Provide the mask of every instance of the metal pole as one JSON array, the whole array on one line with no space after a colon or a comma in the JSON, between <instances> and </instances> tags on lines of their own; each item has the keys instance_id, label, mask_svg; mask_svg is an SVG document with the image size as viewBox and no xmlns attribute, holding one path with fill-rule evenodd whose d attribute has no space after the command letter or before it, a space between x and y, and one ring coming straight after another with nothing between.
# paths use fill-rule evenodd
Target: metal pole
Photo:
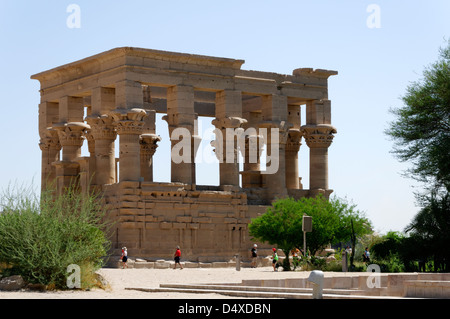
<instances>
[{"instance_id":1,"label":"metal pole","mask_svg":"<svg viewBox=\"0 0 450 319\"><path fill-rule=\"evenodd\" d=\"M303 246L304 257L306 257L306 231L304 231L303 234L303 243L304 241Z\"/></svg>"}]
</instances>

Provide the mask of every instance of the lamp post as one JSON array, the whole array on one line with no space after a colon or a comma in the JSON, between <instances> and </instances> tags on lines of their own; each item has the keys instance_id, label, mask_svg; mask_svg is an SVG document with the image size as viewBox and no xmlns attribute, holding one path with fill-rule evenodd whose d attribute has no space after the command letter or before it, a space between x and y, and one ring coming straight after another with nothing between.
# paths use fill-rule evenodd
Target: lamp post
<instances>
[{"instance_id":1,"label":"lamp post","mask_svg":"<svg viewBox=\"0 0 450 319\"><path fill-rule=\"evenodd\" d=\"M303 248L304 254L306 257L306 233L308 232L312 232L312 217L305 214L306 215L303 215L302 223L303 239Z\"/></svg>"}]
</instances>

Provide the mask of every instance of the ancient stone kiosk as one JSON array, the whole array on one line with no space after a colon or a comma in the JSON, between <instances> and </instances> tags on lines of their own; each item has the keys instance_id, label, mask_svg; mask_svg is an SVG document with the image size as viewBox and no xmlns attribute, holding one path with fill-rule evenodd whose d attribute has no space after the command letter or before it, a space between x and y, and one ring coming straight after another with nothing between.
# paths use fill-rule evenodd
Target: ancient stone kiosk
<instances>
[{"instance_id":1,"label":"ancient stone kiosk","mask_svg":"<svg viewBox=\"0 0 450 319\"><path fill-rule=\"evenodd\" d=\"M243 60L231 59L127 47L121 47L108 51L31 76L40 82L39 129L42 158L42 189L52 182L60 193L73 182L77 183L82 191L99 190L103 192L109 216L117 222L112 236L112 255L120 255L120 247L127 246L129 255L144 258L171 258L177 244L183 250L183 259L195 261L227 261L238 253L247 258L252 243L247 230L251 219L264 212L274 199L290 196L296 198L323 193L327 198L331 192L328 185L328 149L337 130L331 125L331 105L328 96L327 79L338 72L320 69L303 68L295 69L291 75L242 70ZM195 155L201 137L197 132L196 119L201 116L214 117L212 123L216 129L215 153L219 160L220 186L197 185ZM153 171L160 163L151 161L159 143L171 143L171 149L180 148L179 158L171 157L171 183L153 181ZM302 136L310 150L310 189L303 189L299 172L299 152ZM155 133L155 113L163 113L171 136L170 140L162 140ZM267 151L267 165L263 171L260 167L260 156L263 145ZM86 141L90 156L81 156L81 147ZM301 105L306 106L306 119L301 123ZM243 170L239 170L239 151L244 159ZM118 139L119 157L115 155L116 139Z\"/></svg>"}]
</instances>

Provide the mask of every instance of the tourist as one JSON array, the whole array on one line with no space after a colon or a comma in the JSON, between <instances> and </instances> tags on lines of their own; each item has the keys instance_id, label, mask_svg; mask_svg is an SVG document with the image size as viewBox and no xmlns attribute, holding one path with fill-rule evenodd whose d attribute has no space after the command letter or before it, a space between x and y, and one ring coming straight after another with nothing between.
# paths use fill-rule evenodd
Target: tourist
<instances>
[{"instance_id":1,"label":"tourist","mask_svg":"<svg viewBox=\"0 0 450 319\"><path fill-rule=\"evenodd\" d=\"M174 256L175 264L173 270L174 268L175 270L178 263L180 267L180 269L184 269L183 268L180 262L181 255L181 251L179 246L177 246L176 249Z\"/></svg>"},{"instance_id":2,"label":"tourist","mask_svg":"<svg viewBox=\"0 0 450 319\"><path fill-rule=\"evenodd\" d=\"M256 268L257 266L257 244L254 244L252 249L251 250L252 257L251 268Z\"/></svg>"},{"instance_id":3,"label":"tourist","mask_svg":"<svg viewBox=\"0 0 450 319\"><path fill-rule=\"evenodd\" d=\"M124 269L125 267L128 268L127 261L128 257L127 256L127 249L126 247L122 247L122 254L121 258L122 262L122 268Z\"/></svg>"},{"instance_id":4,"label":"tourist","mask_svg":"<svg viewBox=\"0 0 450 319\"><path fill-rule=\"evenodd\" d=\"M272 264L274 272L275 271L277 271L278 253L277 255L276 248L271 249L273 250L272 259L273 259Z\"/></svg>"},{"instance_id":5,"label":"tourist","mask_svg":"<svg viewBox=\"0 0 450 319\"><path fill-rule=\"evenodd\" d=\"M294 247L291 251L292 257L293 255L293 261L294 269L295 271L296 267L298 267L300 263L299 256L299 252L300 252L298 248Z\"/></svg>"},{"instance_id":6,"label":"tourist","mask_svg":"<svg viewBox=\"0 0 450 319\"><path fill-rule=\"evenodd\" d=\"M368 247L366 247L364 252L363 255L363 261L367 263L370 263L370 253L368 249Z\"/></svg>"}]
</instances>

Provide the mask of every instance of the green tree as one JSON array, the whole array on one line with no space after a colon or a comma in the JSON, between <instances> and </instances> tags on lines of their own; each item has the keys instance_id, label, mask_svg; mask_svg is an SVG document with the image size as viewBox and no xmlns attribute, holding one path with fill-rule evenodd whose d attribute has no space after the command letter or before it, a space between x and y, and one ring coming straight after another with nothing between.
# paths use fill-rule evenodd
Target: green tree
<instances>
[{"instance_id":1,"label":"green tree","mask_svg":"<svg viewBox=\"0 0 450 319\"><path fill-rule=\"evenodd\" d=\"M397 118L390 125L385 133L394 140L394 147L393 152L400 161L412 163L412 168L407 171L407 175L425 183L432 189L444 189L447 193L450 188L450 40L446 48L441 48L438 61L427 67L423 73L423 79L408 86L406 95L402 99L405 105L399 108L391 109L392 114Z\"/></svg>"},{"instance_id":2,"label":"green tree","mask_svg":"<svg viewBox=\"0 0 450 319\"><path fill-rule=\"evenodd\" d=\"M101 267L109 247L109 242L105 234L108 224L103 221L104 212L99 198L92 194L86 195L81 194L71 187L63 194L55 197L53 191L43 191L39 198L31 189L18 188L5 190L0 198L0 264L8 267L2 270L12 274L19 274L28 282L41 284L58 288L66 288L67 272L67 267L72 264L78 265L81 269L81 284L83 289L95 283L95 271Z\"/></svg>"},{"instance_id":3,"label":"green tree","mask_svg":"<svg viewBox=\"0 0 450 319\"><path fill-rule=\"evenodd\" d=\"M450 197L449 193L445 194L442 198L437 198L433 192L430 196L428 205L422 208L412 221L404 230L412 235L415 239L416 244L415 249L421 253L417 253L421 259L432 259L434 262L434 271L448 271L450 268L450 207Z\"/></svg>"},{"instance_id":4,"label":"green tree","mask_svg":"<svg viewBox=\"0 0 450 319\"><path fill-rule=\"evenodd\" d=\"M293 199L287 198L275 201L267 210L264 214L252 220L249 226L249 232L254 238L263 242L267 242L272 245L275 245L282 250L286 257L288 257L291 249L297 245L295 244L301 242L303 237L302 228L302 217L303 215L298 208L298 204ZM289 258L286 258L284 268L288 270Z\"/></svg>"},{"instance_id":5,"label":"green tree","mask_svg":"<svg viewBox=\"0 0 450 319\"><path fill-rule=\"evenodd\" d=\"M449 192L450 188L450 40L446 47L440 49L438 61L425 68L422 80L413 83L407 88L407 92L402 99L405 105L403 107L390 110L396 116L396 120L392 122L386 132L395 142L393 152L400 161L412 163L412 168L406 172L407 176L423 182L425 191L416 195L421 209L412 222L405 230L411 234L407 242L417 243L416 249L428 258L434 256L435 264L442 264L441 260L449 260L450 254L448 250L450 242L447 233L442 230L448 229L450 222ZM409 256L414 256L405 246Z\"/></svg>"},{"instance_id":6,"label":"green tree","mask_svg":"<svg viewBox=\"0 0 450 319\"><path fill-rule=\"evenodd\" d=\"M358 235L363 235L370 232L371 226L370 221L364 217L364 214L357 210L355 205L349 204L346 200L334 198L328 201L321 195L315 198L302 198L297 201L291 198L282 199L275 201L265 214L253 219L249 227L249 232L251 236L260 241L275 245L282 250L287 257L292 248L296 247L301 250L304 256L303 245L302 218L304 214L312 217L312 232L306 234L307 248L312 255L326 247L328 244L332 244L349 240L351 232L350 227L351 220L353 220L357 230ZM289 261L286 257L284 268L289 270Z\"/></svg>"}]
</instances>

